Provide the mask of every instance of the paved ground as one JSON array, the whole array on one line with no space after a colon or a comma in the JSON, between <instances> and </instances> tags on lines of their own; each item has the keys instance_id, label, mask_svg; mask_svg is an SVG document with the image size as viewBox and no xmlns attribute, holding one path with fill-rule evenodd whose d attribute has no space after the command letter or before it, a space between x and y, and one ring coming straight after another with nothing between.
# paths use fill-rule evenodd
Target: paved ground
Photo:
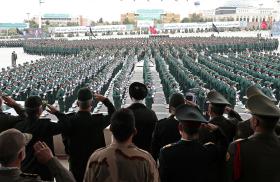
<instances>
[{"instance_id":1,"label":"paved ground","mask_svg":"<svg viewBox=\"0 0 280 182\"><path fill-rule=\"evenodd\" d=\"M15 51L17 55L17 64L23 64L25 62L30 62L31 60L35 60L43 57L44 56L32 55L31 55L24 53L23 48L0 48L0 69L5 68L9 66L11 66L11 55L13 51Z\"/></svg>"}]
</instances>

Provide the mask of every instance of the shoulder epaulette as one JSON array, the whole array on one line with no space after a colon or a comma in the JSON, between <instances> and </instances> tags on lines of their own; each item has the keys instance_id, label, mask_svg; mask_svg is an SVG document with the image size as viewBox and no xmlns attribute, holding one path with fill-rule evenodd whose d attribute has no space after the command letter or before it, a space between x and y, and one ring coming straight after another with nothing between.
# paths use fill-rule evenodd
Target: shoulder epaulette
<instances>
[{"instance_id":1,"label":"shoulder epaulette","mask_svg":"<svg viewBox=\"0 0 280 182\"><path fill-rule=\"evenodd\" d=\"M37 174L23 173L21 173L20 176L23 177L36 178L38 178L40 176Z\"/></svg>"},{"instance_id":2,"label":"shoulder epaulette","mask_svg":"<svg viewBox=\"0 0 280 182\"><path fill-rule=\"evenodd\" d=\"M163 149L168 148L174 145L176 143L172 143L172 144L165 145L163 148Z\"/></svg>"}]
</instances>

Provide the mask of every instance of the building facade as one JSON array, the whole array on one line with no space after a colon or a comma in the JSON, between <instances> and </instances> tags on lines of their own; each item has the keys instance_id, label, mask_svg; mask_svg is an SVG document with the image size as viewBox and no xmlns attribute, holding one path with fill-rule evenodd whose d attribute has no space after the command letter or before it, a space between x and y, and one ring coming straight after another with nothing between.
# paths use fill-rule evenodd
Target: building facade
<instances>
[{"instance_id":1,"label":"building facade","mask_svg":"<svg viewBox=\"0 0 280 182\"><path fill-rule=\"evenodd\" d=\"M239 21L246 22L248 26L248 28L255 28L260 27L261 23L264 21L268 24L269 28L275 21L277 21L278 12L273 8L260 8L262 7L257 8L255 7L249 6L247 7L221 7L211 10L203 10L201 13L204 19L205 18L210 18L214 21Z\"/></svg>"},{"instance_id":2,"label":"building facade","mask_svg":"<svg viewBox=\"0 0 280 182\"><path fill-rule=\"evenodd\" d=\"M86 26L89 24L89 20L85 18L82 17L84 16L72 16L69 14L43 14L41 17L43 27L44 26L48 25L51 26ZM35 20L36 23L39 23L39 17L36 17Z\"/></svg>"}]
</instances>

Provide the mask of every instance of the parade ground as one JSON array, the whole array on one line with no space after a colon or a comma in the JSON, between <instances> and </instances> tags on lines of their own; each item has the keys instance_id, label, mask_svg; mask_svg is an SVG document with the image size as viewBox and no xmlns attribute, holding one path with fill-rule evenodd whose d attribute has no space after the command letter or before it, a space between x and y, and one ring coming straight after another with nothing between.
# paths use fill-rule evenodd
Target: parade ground
<instances>
[{"instance_id":1,"label":"parade ground","mask_svg":"<svg viewBox=\"0 0 280 182\"><path fill-rule=\"evenodd\" d=\"M24 52L23 48L20 48L16 47L14 48L0 48L0 59L1 57L0 64L0 69L4 68L11 67L11 55L13 51L15 51L17 55L17 64L21 64L21 65L26 62L34 61L43 57L44 56L35 55L31 55L24 53Z\"/></svg>"}]
</instances>

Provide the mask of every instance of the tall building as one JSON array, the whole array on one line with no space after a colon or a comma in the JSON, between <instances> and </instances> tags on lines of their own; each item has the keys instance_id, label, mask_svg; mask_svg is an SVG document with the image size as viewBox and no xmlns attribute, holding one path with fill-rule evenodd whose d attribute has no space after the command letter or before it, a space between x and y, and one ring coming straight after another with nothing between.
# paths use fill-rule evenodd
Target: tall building
<instances>
[{"instance_id":1,"label":"tall building","mask_svg":"<svg viewBox=\"0 0 280 182\"><path fill-rule=\"evenodd\" d=\"M43 14L41 18L42 22L42 25L59 26L75 26L88 25L88 20L84 18L81 16L72 16L69 14ZM36 23L39 23L39 17L36 17L35 19Z\"/></svg>"},{"instance_id":2,"label":"tall building","mask_svg":"<svg viewBox=\"0 0 280 182\"><path fill-rule=\"evenodd\" d=\"M143 21L150 21L156 23L179 23L180 21L180 14L176 14L171 12L164 12L164 10L160 9L140 9L136 11L137 12L121 14L121 22L123 23L126 21L135 23Z\"/></svg>"},{"instance_id":3,"label":"tall building","mask_svg":"<svg viewBox=\"0 0 280 182\"><path fill-rule=\"evenodd\" d=\"M247 27L251 28L252 27L259 27L262 21L266 21L269 26L271 26L277 19L277 11L273 8L267 8L248 6L241 6L237 7L231 6L226 6L222 7L219 7L213 10L205 10L201 11L203 18L209 18L213 20L214 21L241 21L247 24Z\"/></svg>"}]
</instances>

